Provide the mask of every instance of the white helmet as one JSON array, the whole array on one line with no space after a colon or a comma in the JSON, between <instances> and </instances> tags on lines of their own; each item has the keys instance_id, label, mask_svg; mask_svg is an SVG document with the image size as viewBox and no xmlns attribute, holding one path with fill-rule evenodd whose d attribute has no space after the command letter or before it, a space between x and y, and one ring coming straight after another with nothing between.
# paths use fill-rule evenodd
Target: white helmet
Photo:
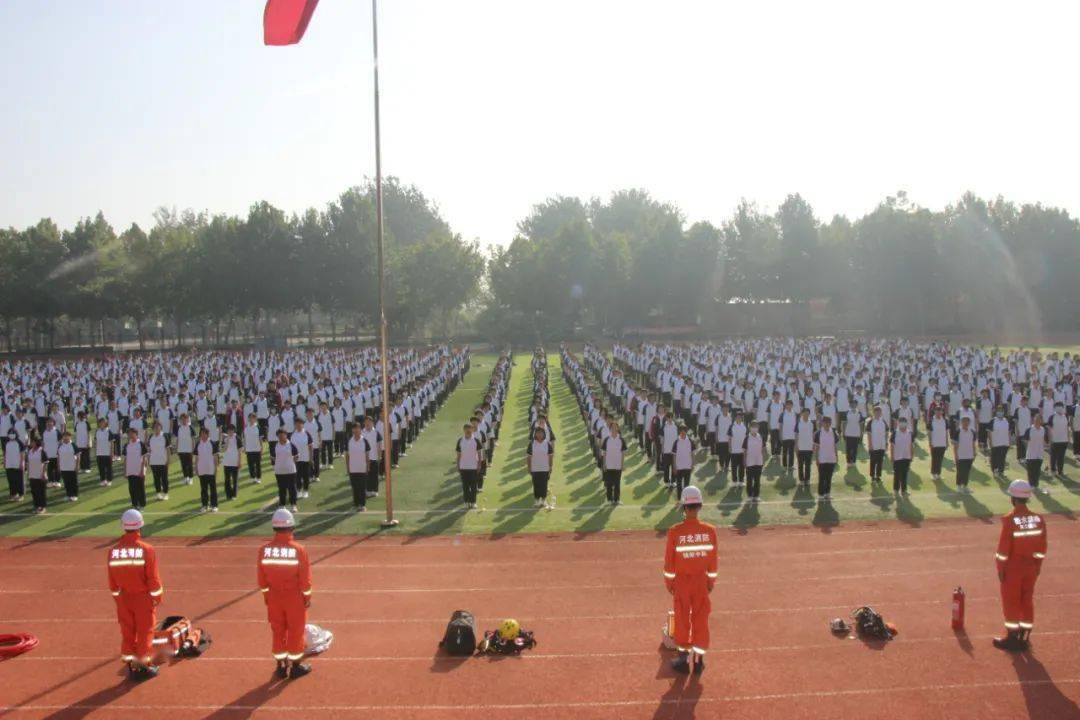
<instances>
[{"instance_id":1,"label":"white helmet","mask_svg":"<svg viewBox=\"0 0 1080 720\"><path fill-rule=\"evenodd\" d=\"M288 509L280 508L273 513L272 520L272 527L275 529L290 529L296 526L293 514Z\"/></svg>"},{"instance_id":2,"label":"white helmet","mask_svg":"<svg viewBox=\"0 0 1080 720\"><path fill-rule=\"evenodd\" d=\"M1012 480L1008 488L1008 493L1011 497L1021 499L1027 499L1032 497L1032 486L1025 480L1022 479Z\"/></svg>"},{"instance_id":3,"label":"white helmet","mask_svg":"<svg viewBox=\"0 0 1080 720\"><path fill-rule=\"evenodd\" d=\"M681 496L681 501L682 505L701 505L703 501L701 491L696 486L688 485L683 490Z\"/></svg>"},{"instance_id":4,"label":"white helmet","mask_svg":"<svg viewBox=\"0 0 1080 720\"><path fill-rule=\"evenodd\" d=\"M128 509L122 514L121 522L123 530L128 531L140 530L144 525L144 520L140 511L136 509Z\"/></svg>"}]
</instances>

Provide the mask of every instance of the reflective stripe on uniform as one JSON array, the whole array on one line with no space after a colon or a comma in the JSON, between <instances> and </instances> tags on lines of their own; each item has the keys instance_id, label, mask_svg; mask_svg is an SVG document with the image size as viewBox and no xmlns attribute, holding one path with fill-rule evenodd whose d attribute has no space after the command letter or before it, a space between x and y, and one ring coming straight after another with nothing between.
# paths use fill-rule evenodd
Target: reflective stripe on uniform
<instances>
[{"instance_id":1,"label":"reflective stripe on uniform","mask_svg":"<svg viewBox=\"0 0 1080 720\"><path fill-rule=\"evenodd\" d=\"M699 655L703 655L706 654L706 650L703 649L696 646L692 647L693 653L694 652Z\"/></svg>"},{"instance_id":2,"label":"reflective stripe on uniform","mask_svg":"<svg viewBox=\"0 0 1080 720\"><path fill-rule=\"evenodd\" d=\"M285 559L265 558L261 560L261 564L266 565L277 565L294 566L299 565L299 560L295 559Z\"/></svg>"},{"instance_id":3,"label":"reflective stripe on uniform","mask_svg":"<svg viewBox=\"0 0 1080 720\"><path fill-rule=\"evenodd\" d=\"M137 560L127 559L125 560L109 560L109 567L126 566L145 566L145 560Z\"/></svg>"},{"instance_id":4,"label":"reflective stripe on uniform","mask_svg":"<svg viewBox=\"0 0 1080 720\"><path fill-rule=\"evenodd\" d=\"M112 596L117 597L121 595L120 591L114 591L110 594L112 594Z\"/></svg>"},{"instance_id":5,"label":"reflective stripe on uniform","mask_svg":"<svg viewBox=\"0 0 1080 720\"><path fill-rule=\"evenodd\" d=\"M304 653L301 653L297 654L288 654L287 656L289 660L295 661L300 660L304 657Z\"/></svg>"},{"instance_id":6,"label":"reflective stripe on uniform","mask_svg":"<svg viewBox=\"0 0 1080 720\"><path fill-rule=\"evenodd\" d=\"M260 591L264 593L269 592L270 588L268 587L264 587L266 588L260 588Z\"/></svg>"},{"instance_id":7,"label":"reflective stripe on uniform","mask_svg":"<svg viewBox=\"0 0 1080 720\"><path fill-rule=\"evenodd\" d=\"M281 661L281 660L285 660L289 657L287 653L274 653L273 656L275 659Z\"/></svg>"},{"instance_id":8,"label":"reflective stripe on uniform","mask_svg":"<svg viewBox=\"0 0 1080 720\"><path fill-rule=\"evenodd\" d=\"M1037 536L1042 534L1044 530L1040 529L1029 530L1015 531L1012 533L1013 537L1020 537Z\"/></svg>"},{"instance_id":9,"label":"reflective stripe on uniform","mask_svg":"<svg viewBox=\"0 0 1080 720\"><path fill-rule=\"evenodd\" d=\"M708 578L712 579L716 579L718 575L718 573L714 572L707 572L706 574Z\"/></svg>"},{"instance_id":10,"label":"reflective stripe on uniform","mask_svg":"<svg viewBox=\"0 0 1080 720\"><path fill-rule=\"evenodd\" d=\"M1037 553L1033 553L1033 558L1038 559L1045 559L1046 555L1044 553L1036 552Z\"/></svg>"},{"instance_id":11,"label":"reflective stripe on uniform","mask_svg":"<svg viewBox=\"0 0 1080 720\"><path fill-rule=\"evenodd\" d=\"M1010 630L1019 629L1020 625L1019 623L1005 621L1004 624L1005 627Z\"/></svg>"},{"instance_id":12,"label":"reflective stripe on uniform","mask_svg":"<svg viewBox=\"0 0 1080 720\"><path fill-rule=\"evenodd\" d=\"M1032 629L1033 627L1033 623L1018 622L1018 626L1022 629Z\"/></svg>"},{"instance_id":13,"label":"reflective stripe on uniform","mask_svg":"<svg viewBox=\"0 0 1080 720\"><path fill-rule=\"evenodd\" d=\"M670 579L674 579L676 576L676 574L665 571L663 573L664 577Z\"/></svg>"},{"instance_id":14,"label":"reflective stripe on uniform","mask_svg":"<svg viewBox=\"0 0 1080 720\"><path fill-rule=\"evenodd\" d=\"M164 591L163 587L161 587L156 590L152 591L149 592L150 596L155 597L161 596L162 595Z\"/></svg>"},{"instance_id":15,"label":"reflective stripe on uniform","mask_svg":"<svg viewBox=\"0 0 1080 720\"><path fill-rule=\"evenodd\" d=\"M135 656L133 655L121 655L120 659L124 662L131 662L135 660Z\"/></svg>"},{"instance_id":16,"label":"reflective stripe on uniform","mask_svg":"<svg viewBox=\"0 0 1080 720\"><path fill-rule=\"evenodd\" d=\"M312 590L310 589L306 590L301 593L305 596L309 596L312 594Z\"/></svg>"},{"instance_id":17,"label":"reflective stripe on uniform","mask_svg":"<svg viewBox=\"0 0 1080 720\"><path fill-rule=\"evenodd\" d=\"M995 558L1000 561L1004 561L1008 559L1008 556L999 553L995 553Z\"/></svg>"},{"instance_id":18,"label":"reflective stripe on uniform","mask_svg":"<svg viewBox=\"0 0 1080 720\"><path fill-rule=\"evenodd\" d=\"M713 544L704 544L702 545L692 545L678 546L675 548L676 552L684 553L687 552L706 551L715 549Z\"/></svg>"}]
</instances>

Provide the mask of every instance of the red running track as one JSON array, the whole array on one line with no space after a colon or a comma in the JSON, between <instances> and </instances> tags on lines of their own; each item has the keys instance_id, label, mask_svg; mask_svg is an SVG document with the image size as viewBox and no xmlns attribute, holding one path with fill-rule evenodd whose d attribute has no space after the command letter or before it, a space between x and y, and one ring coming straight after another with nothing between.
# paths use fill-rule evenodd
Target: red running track
<instances>
[{"instance_id":1,"label":"red running track","mask_svg":"<svg viewBox=\"0 0 1080 720\"><path fill-rule=\"evenodd\" d=\"M660 631L669 603L661 578L663 539L652 533L478 537L315 537L305 541L315 564L313 619L337 635L331 652L313 661L315 673L297 682L272 680L268 629L255 581L256 537L213 540L156 538L166 590L163 613L189 615L212 634L216 642L205 657L173 663L145 685L126 683L117 658L119 635L106 586L103 539L1 540L0 632L32 631L42 640L36 651L0 664L0 716L66 718L131 716L141 711L157 718L335 717L472 718L479 712L506 718L850 718L1071 720L1080 717L1080 525L1065 516L1050 517L1051 550L1038 586L1033 652L1013 657L989 645L1001 625L993 558L997 525L973 520L923 523L918 529L901 523L849 524L826 533L810 527L763 528L721 535L721 579L713 596L713 650L702 679L679 679L666 668L671 655L660 650ZM488 629L504 616L515 616L540 639L538 648L520 658L454 660L437 655L436 644L452 610L470 608ZM868 602L900 627L900 637L882 646L832 637L826 621ZM952 588L959 583L969 592L967 632L956 636L949 627Z\"/></svg>"}]
</instances>

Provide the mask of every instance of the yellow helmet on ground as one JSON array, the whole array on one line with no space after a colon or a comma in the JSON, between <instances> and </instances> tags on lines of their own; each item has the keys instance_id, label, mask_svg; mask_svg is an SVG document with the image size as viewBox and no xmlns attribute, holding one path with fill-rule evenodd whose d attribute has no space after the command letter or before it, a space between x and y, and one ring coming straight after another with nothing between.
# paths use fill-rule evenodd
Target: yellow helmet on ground
<instances>
[{"instance_id":1,"label":"yellow helmet on ground","mask_svg":"<svg viewBox=\"0 0 1080 720\"><path fill-rule=\"evenodd\" d=\"M509 641L515 639L520 634L520 625L515 619L506 619L501 624L498 631L500 638L505 641Z\"/></svg>"}]
</instances>

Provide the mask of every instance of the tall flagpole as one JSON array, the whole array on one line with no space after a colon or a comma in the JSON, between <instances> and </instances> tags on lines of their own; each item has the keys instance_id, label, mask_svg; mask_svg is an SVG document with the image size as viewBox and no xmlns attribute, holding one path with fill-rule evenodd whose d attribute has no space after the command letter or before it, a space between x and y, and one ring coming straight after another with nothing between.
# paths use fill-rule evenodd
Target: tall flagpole
<instances>
[{"instance_id":1,"label":"tall flagpole","mask_svg":"<svg viewBox=\"0 0 1080 720\"><path fill-rule=\"evenodd\" d=\"M379 340L380 346L382 411L384 450L382 462L385 468L386 518L382 523L383 528L397 525L398 521L393 517L391 451L389 412L390 399L388 376L387 323L385 309L384 282L384 237L380 121L377 13L377 0L372 0L373 55L374 61L374 108L377 235Z\"/></svg>"}]
</instances>

